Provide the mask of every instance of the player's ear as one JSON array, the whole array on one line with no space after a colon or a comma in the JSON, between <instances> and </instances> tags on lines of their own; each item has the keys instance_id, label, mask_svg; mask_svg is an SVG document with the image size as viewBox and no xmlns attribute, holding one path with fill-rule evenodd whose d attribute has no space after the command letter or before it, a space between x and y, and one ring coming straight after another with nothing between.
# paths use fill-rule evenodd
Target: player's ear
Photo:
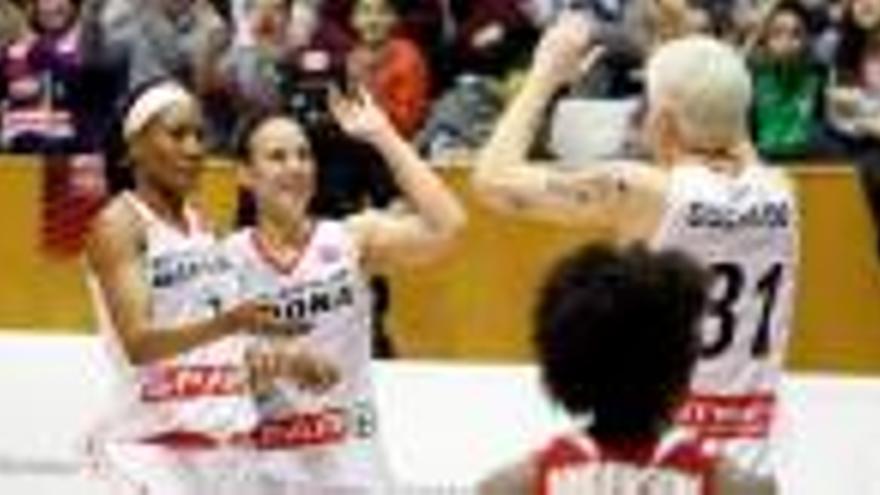
<instances>
[{"instance_id":1,"label":"player's ear","mask_svg":"<svg viewBox=\"0 0 880 495\"><path fill-rule=\"evenodd\" d=\"M666 105L660 105L651 112L649 127L650 138L658 158L662 164L671 160L680 137L680 131L672 108Z\"/></svg>"}]
</instances>

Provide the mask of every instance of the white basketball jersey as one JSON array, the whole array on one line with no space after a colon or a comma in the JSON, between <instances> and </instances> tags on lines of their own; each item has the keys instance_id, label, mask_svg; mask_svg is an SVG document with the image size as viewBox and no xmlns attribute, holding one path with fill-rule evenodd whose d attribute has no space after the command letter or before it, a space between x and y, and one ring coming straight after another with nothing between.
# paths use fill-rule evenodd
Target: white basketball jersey
<instances>
[{"instance_id":1,"label":"white basketball jersey","mask_svg":"<svg viewBox=\"0 0 880 495\"><path fill-rule=\"evenodd\" d=\"M295 341L335 365L340 370L340 381L328 391L320 395L300 389L294 382L277 380L273 394L257 399L263 420L255 435L258 445L267 450L291 454L279 461L279 468L285 470L289 479L310 481L320 486L357 487L372 486L387 475L378 439L376 408L370 376L371 346L371 294L360 268L360 253L343 223L335 221L319 221L314 226L309 238L298 258L286 264L275 257L255 229L249 228L235 233L226 242L226 255L237 264L243 296L273 301L277 316L296 322L305 332L290 338L262 337L259 345L269 347Z\"/></svg>"},{"instance_id":2,"label":"white basketball jersey","mask_svg":"<svg viewBox=\"0 0 880 495\"><path fill-rule=\"evenodd\" d=\"M798 211L793 190L781 172L758 165L746 167L736 176L721 174L701 166L683 164L672 169L665 213L651 244L659 248L677 248L697 258L711 270L713 275L708 312L702 323L701 354L691 386L691 398L681 412L680 422L697 428L706 438L714 439L745 468L760 473L768 468L768 439L775 412L776 391L786 351L792 319L799 246Z\"/></svg>"},{"instance_id":3,"label":"white basketball jersey","mask_svg":"<svg viewBox=\"0 0 880 495\"><path fill-rule=\"evenodd\" d=\"M87 277L96 308L100 331L110 345L111 360L118 373L120 404L99 433L120 439L136 440L167 432L185 432L219 436L246 428L255 421L255 412L247 394L243 358L247 337L230 336L167 359L140 366L132 365L124 353L109 316L106 301L94 276ZM120 200L128 202L137 215L145 234L142 259L149 295L149 326L156 328L167 328L210 318L233 302L238 294L237 278L213 234L204 228L194 210L187 208L185 212L187 224L185 229L166 223L133 193L122 193Z\"/></svg>"}]
</instances>

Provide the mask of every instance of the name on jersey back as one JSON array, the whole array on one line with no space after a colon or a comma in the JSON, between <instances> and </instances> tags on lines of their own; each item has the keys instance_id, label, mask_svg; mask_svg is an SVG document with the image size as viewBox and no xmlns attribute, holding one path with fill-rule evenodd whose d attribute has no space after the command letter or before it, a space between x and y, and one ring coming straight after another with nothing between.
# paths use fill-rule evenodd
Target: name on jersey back
<instances>
[{"instance_id":1,"label":"name on jersey back","mask_svg":"<svg viewBox=\"0 0 880 495\"><path fill-rule=\"evenodd\" d=\"M790 203L783 201L755 203L746 208L738 208L699 201L693 201L688 206L686 220L688 227L695 228L733 230L746 228L783 229L790 227L792 214Z\"/></svg>"}]
</instances>

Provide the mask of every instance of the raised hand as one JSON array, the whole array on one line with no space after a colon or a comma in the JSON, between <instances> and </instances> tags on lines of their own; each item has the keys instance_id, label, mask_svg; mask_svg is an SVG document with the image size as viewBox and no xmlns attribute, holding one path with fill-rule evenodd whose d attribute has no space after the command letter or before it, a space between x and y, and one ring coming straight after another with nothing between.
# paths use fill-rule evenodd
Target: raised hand
<instances>
[{"instance_id":1,"label":"raised hand","mask_svg":"<svg viewBox=\"0 0 880 495\"><path fill-rule=\"evenodd\" d=\"M566 12L561 15L554 24L547 29L539 42L534 55L530 76L542 83L557 87L572 82L587 69L591 66L600 53L593 43L593 37L589 22L583 14L572 12Z\"/></svg>"},{"instance_id":2,"label":"raised hand","mask_svg":"<svg viewBox=\"0 0 880 495\"><path fill-rule=\"evenodd\" d=\"M362 87L358 87L350 94L345 94L333 87L329 96L329 107L339 126L349 135L355 138L363 140L372 144L376 144L382 140L394 135L396 131L385 113L376 103L367 90Z\"/></svg>"}]
</instances>

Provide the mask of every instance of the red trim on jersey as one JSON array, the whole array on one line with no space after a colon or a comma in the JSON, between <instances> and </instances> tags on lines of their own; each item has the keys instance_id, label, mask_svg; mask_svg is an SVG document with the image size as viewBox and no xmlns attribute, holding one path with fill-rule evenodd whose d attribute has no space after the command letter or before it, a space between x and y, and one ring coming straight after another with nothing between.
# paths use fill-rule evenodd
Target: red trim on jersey
<instances>
[{"instance_id":1,"label":"red trim on jersey","mask_svg":"<svg viewBox=\"0 0 880 495\"><path fill-rule=\"evenodd\" d=\"M179 430L173 430L155 434L142 439L143 443L153 444L176 449L208 449L217 448L223 445L216 438L210 435L199 432Z\"/></svg>"},{"instance_id":2,"label":"red trim on jersey","mask_svg":"<svg viewBox=\"0 0 880 495\"><path fill-rule=\"evenodd\" d=\"M715 472L718 462L717 458L706 453L701 440L694 438L681 438L674 443L668 452L657 451L663 447L659 442L638 442L614 445L601 445L587 437L574 437L570 435L563 435L555 438L545 449L538 452L535 458L537 475L533 487L533 493L540 495L553 495L551 483L554 472L590 464L606 464L615 463L664 469L697 479L700 483L700 491L702 495L713 495Z\"/></svg>"},{"instance_id":3,"label":"red trim on jersey","mask_svg":"<svg viewBox=\"0 0 880 495\"><path fill-rule=\"evenodd\" d=\"M253 429L235 432L222 436L211 433L189 430L168 430L142 438L141 442L158 445L174 449L213 449L231 445L262 450L289 449L327 445L340 443L351 434L345 410L341 408L328 408L319 411L309 412L293 412L282 417L263 421Z\"/></svg>"},{"instance_id":4,"label":"red trim on jersey","mask_svg":"<svg viewBox=\"0 0 880 495\"><path fill-rule=\"evenodd\" d=\"M691 394L677 414L677 423L695 430L703 437L709 439L758 439L768 437L774 416L776 401L775 395L771 393L754 393L756 394L730 395Z\"/></svg>"},{"instance_id":5,"label":"red trim on jersey","mask_svg":"<svg viewBox=\"0 0 880 495\"><path fill-rule=\"evenodd\" d=\"M317 229L313 222L309 227L306 240L303 244L301 249L291 260L283 260L276 255L271 246L263 237L260 233L258 228L251 228L249 237L256 253L260 259L280 275L289 275L294 272L310 248Z\"/></svg>"},{"instance_id":6,"label":"red trim on jersey","mask_svg":"<svg viewBox=\"0 0 880 495\"><path fill-rule=\"evenodd\" d=\"M563 467L591 462L595 462L597 458L567 436L559 436L552 440L546 448L538 452L535 458L537 468L534 489L535 495L550 495L550 480L552 472Z\"/></svg>"}]
</instances>

